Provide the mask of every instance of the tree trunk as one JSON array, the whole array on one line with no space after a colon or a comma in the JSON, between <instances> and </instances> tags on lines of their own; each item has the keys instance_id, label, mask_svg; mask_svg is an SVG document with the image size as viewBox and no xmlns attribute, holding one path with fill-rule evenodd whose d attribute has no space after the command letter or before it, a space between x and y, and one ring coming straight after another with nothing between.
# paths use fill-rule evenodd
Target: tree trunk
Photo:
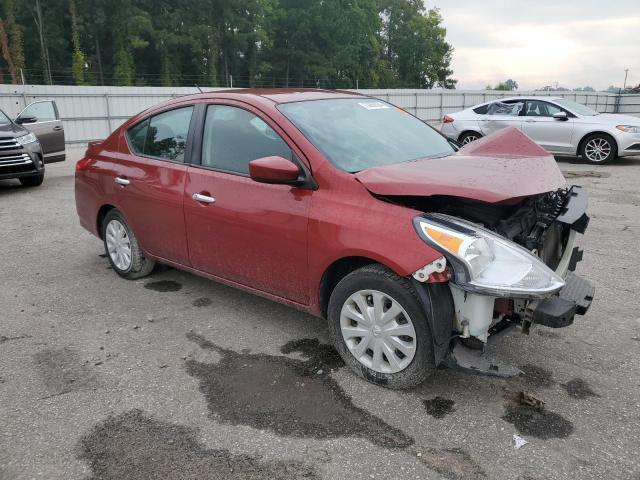
<instances>
[{"instance_id":1,"label":"tree trunk","mask_svg":"<svg viewBox=\"0 0 640 480\"><path fill-rule=\"evenodd\" d=\"M49 58L44 31L44 27L42 11L40 0L35 0L35 5L34 20L37 26L41 51L41 56L43 64L43 71L44 79L48 84L52 85L52 78Z\"/></svg>"},{"instance_id":2,"label":"tree trunk","mask_svg":"<svg viewBox=\"0 0 640 480\"><path fill-rule=\"evenodd\" d=\"M104 80L102 62L100 48L99 38L97 33L96 31L95 40L96 54L98 69L98 76L100 84L100 85L104 85Z\"/></svg>"}]
</instances>

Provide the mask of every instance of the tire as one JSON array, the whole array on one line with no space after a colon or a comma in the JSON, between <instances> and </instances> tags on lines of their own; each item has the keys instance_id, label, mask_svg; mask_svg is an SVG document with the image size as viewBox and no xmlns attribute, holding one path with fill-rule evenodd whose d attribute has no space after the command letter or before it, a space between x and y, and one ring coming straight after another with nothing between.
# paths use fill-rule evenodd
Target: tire
<instances>
[{"instance_id":1,"label":"tire","mask_svg":"<svg viewBox=\"0 0 640 480\"><path fill-rule=\"evenodd\" d=\"M133 232L128 225L122 214L116 209L112 209L106 215L101 225L102 231L102 236L106 255L114 271L119 275L124 278L132 280L144 277L150 274L153 270L155 266L155 261L147 258L141 249Z\"/></svg>"},{"instance_id":2,"label":"tire","mask_svg":"<svg viewBox=\"0 0 640 480\"><path fill-rule=\"evenodd\" d=\"M420 384L435 371L432 337L426 315L413 287L407 279L400 277L382 265L372 264L361 268L345 276L337 285L331 294L328 310L328 321L329 333L334 346L345 362L357 375L375 384L394 389L404 389L414 387ZM386 328L406 335L396 335L395 340L379 326L368 324L366 319L356 307L359 302L368 301L368 312L375 317L374 294L378 305L383 305L382 312L397 312L399 307L402 311L393 317ZM385 348L397 345L400 340L406 354L397 349L393 351ZM358 346L365 341L361 350L366 347L364 353L358 357ZM359 338L352 332L362 332L366 335ZM353 320L354 314L360 321ZM406 332L412 328L413 332Z\"/></svg>"},{"instance_id":3,"label":"tire","mask_svg":"<svg viewBox=\"0 0 640 480\"><path fill-rule=\"evenodd\" d=\"M32 176L18 178L21 184L26 187L35 187L39 186L43 183L45 175L44 170L40 173Z\"/></svg>"},{"instance_id":4,"label":"tire","mask_svg":"<svg viewBox=\"0 0 640 480\"><path fill-rule=\"evenodd\" d=\"M609 163L617 157L617 145L614 139L608 135L596 133L588 136L582 141L579 154L586 163L597 165L601 165Z\"/></svg>"},{"instance_id":5,"label":"tire","mask_svg":"<svg viewBox=\"0 0 640 480\"><path fill-rule=\"evenodd\" d=\"M474 141L480 139L478 138L482 138L482 135L476 132L472 131L467 131L460 135L458 142L463 146Z\"/></svg>"}]
</instances>

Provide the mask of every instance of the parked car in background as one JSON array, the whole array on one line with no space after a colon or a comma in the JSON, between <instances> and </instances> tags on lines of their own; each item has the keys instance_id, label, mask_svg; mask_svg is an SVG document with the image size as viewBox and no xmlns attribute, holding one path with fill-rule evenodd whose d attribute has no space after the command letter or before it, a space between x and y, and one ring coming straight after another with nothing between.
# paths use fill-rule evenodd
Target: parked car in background
<instances>
[{"instance_id":1,"label":"parked car in background","mask_svg":"<svg viewBox=\"0 0 640 480\"><path fill-rule=\"evenodd\" d=\"M571 100L560 97L512 97L485 103L454 113L447 114L443 118L441 132L449 138L465 144L504 128L514 127L522 131L542 147L555 155L581 156L585 162L596 164L605 164L617 157L640 155L640 118L617 114L602 114Z\"/></svg>"},{"instance_id":2,"label":"parked car in background","mask_svg":"<svg viewBox=\"0 0 640 480\"><path fill-rule=\"evenodd\" d=\"M81 225L102 240L113 271L129 280L149 275L158 261L255 293L328 319L330 338L347 365L368 381L400 389L419 384L441 364L491 375L513 375L520 371L479 354L492 332L515 325L564 327L589 308L594 288L572 272L583 255L573 241L587 226L585 190L567 185L552 156L515 129L503 130L490 139L456 151L445 137L412 115L383 101L346 92L250 89L185 96L161 104L130 119L104 141L92 143L76 167L76 205Z\"/></svg>"},{"instance_id":3,"label":"parked car in background","mask_svg":"<svg viewBox=\"0 0 640 480\"><path fill-rule=\"evenodd\" d=\"M55 102L48 100L32 102L13 121L4 112L0 111L0 179L8 179L17 178L24 186L39 186L44 180L46 163L65 161L65 142L64 131Z\"/></svg>"}]
</instances>

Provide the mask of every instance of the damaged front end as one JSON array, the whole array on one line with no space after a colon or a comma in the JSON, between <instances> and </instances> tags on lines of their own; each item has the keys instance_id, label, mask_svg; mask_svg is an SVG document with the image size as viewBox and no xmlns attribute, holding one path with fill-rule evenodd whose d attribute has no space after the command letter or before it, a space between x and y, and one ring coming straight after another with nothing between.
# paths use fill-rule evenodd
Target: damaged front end
<instances>
[{"instance_id":1,"label":"damaged front end","mask_svg":"<svg viewBox=\"0 0 640 480\"><path fill-rule=\"evenodd\" d=\"M509 203L490 204L453 197L397 198L393 200L429 212L414 218L414 227L423 240L443 254L441 258L415 272L413 278L416 283L445 284L449 287L454 308L453 336L434 328L434 342L436 361L477 373L504 376L518 375L519 369L501 363L483 354L484 346L491 336L509 327L520 325L525 334L535 324L556 328L565 327L573 323L575 315L584 315L589 308L594 294L594 286L574 273L576 265L582 258L582 252L574 245L577 234L583 234L589 222L586 212L587 194L582 187L575 186Z\"/></svg>"}]
</instances>

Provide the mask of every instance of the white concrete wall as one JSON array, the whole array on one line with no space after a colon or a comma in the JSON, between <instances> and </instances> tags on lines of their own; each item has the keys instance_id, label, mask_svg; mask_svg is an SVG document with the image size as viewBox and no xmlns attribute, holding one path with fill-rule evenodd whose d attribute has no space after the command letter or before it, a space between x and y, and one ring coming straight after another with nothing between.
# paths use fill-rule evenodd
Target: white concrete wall
<instances>
[{"instance_id":1,"label":"white concrete wall","mask_svg":"<svg viewBox=\"0 0 640 480\"><path fill-rule=\"evenodd\" d=\"M84 144L88 141L102 139L133 115L151 106L174 97L199 92L195 87L88 87L32 85L0 85L0 108L13 118L31 101L47 98L55 100L65 125L67 144ZM618 95L600 92L522 92L443 90L395 89L391 90L359 90L360 93L383 99L401 107L430 123L438 123L443 115L487 101L507 96L530 95L550 95L567 97L601 112L616 112L640 115L640 95ZM204 87L205 91L217 90Z\"/></svg>"}]
</instances>

